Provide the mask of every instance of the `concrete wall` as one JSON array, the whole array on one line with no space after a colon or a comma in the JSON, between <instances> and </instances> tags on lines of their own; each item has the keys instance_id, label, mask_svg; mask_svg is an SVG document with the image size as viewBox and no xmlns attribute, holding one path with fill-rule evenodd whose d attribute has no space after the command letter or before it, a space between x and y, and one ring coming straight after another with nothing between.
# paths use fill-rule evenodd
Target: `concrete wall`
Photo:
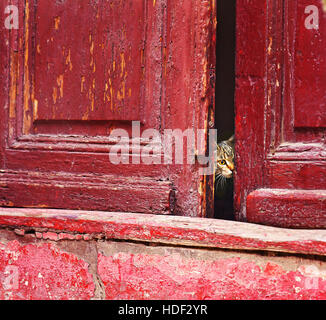
<instances>
[{"instance_id":1,"label":"concrete wall","mask_svg":"<svg viewBox=\"0 0 326 320\"><path fill-rule=\"evenodd\" d=\"M326 299L326 263L324 257L282 253L247 251L216 248L196 248L162 244L106 240L100 237L89 237L78 234L70 234L51 232L26 232L22 229L3 228L0 232L0 299L7 299Z\"/></svg>"}]
</instances>

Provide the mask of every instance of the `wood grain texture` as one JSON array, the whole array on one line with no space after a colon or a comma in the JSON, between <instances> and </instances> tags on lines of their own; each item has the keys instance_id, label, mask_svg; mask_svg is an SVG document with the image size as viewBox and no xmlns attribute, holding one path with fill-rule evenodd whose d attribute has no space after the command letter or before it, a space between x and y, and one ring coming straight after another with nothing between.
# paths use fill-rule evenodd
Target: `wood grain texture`
<instances>
[{"instance_id":1,"label":"wood grain texture","mask_svg":"<svg viewBox=\"0 0 326 320\"><path fill-rule=\"evenodd\" d=\"M95 176L91 174L46 173L34 172L29 171L25 172L6 171L5 173L0 173L0 206L33 207L51 207L64 209L69 208L89 210L115 211L166 214L173 212L175 200L175 194L172 188L172 184L167 181L158 181L152 178L142 178L132 177L128 179L124 178L120 178L113 175L105 175ZM37 198L29 196L32 194L38 194Z\"/></svg>"},{"instance_id":2,"label":"wood grain texture","mask_svg":"<svg viewBox=\"0 0 326 320\"><path fill-rule=\"evenodd\" d=\"M300 0L297 4L296 17L295 14L291 15L296 20L295 45L295 53L294 60L295 68L294 101L295 105L294 126L299 128L304 127L317 128L326 127L326 105L325 101L326 83L325 71L326 67L326 42L325 38L326 34L326 22L320 1ZM306 21L308 14L302 14L308 6L313 4L318 6L319 22L318 29L306 29Z\"/></svg>"},{"instance_id":3,"label":"wood grain texture","mask_svg":"<svg viewBox=\"0 0 326 320\"><path fill-rule=\"evenodd\" d=\"M266 166L266 170L268 174L266 180L270 188L274 188L277 189L281 187L290 190L294 189L321 190L326 190L326 171L325 162L316 160L312 163L309 161L293 161L289 162L269 161Z\"/></svg>"},{"instance_id":4,"label":"wood grain texture","mask_svg":"<svg viewBox=\"0 0 326 320\"><path fill-rule=\"evenodd\" d=\"M44 175L38 187L24 179L24 184L14 179L9 187L0 189L0 200L14 206L32 206L40 204L55 208L120 211L164 213L161 196L166 200L165 187L162 195L160 187L168 181L176 192L174 211L169 213L192 216L212 215L213 208L212 191L213 178L200 176L198 164L180 166L176 165L146 164L115 165L109 162L108 151L118 141L108 138L114 129L124 129L131 136L133 119L140 122L140 135L147 129L155 129L162 133L166 129L207 129L214 126L212 119L214 115L215 36L216 21L215 0L205 1L171 1L167 0L149 1L138 0L102 2L49 1L17 0L21 28L14 32L5 29L2 23L0 36L2 73L0 79L3 90L0 94L0 143L1 184L6 185L11 174L19 177L22 172L39 172ZM97 190L88 188L86 181L80 184L79 177L85 175L93 181L108 176L120 180L122 194L101 183L97 186ZM129 149L123 155L130 159L134 150L138 155L147 149L144 140L139 147ZM142 194L143 183L135 184L142 179L149 179L153 185L151 192ZM59 173L62 177L61 186L51 193L52 178ZM69 193L82 195L69 200ZM74 173L76 180L70 179L69 173ZM137 203L137 198L145 200Z\"/></svg>"},{"instance_id":5,"label":"wood grain texture","mask_svg":"<svg viewBox=\"0 0 326 320\"><path fill-rule=\"evenodd\" d=\"M37 22L35 26L36 52L31 55L36 58L34 62L35 82L35 98L38 102L38 109L34 115L34 120L125 120L143 120L144 83L145 79L144 75L146 47L145 43L147 14L146 1L115 1L96 3L70 1L60 3L44 1L37 4L35 18Z\"/></svg>"},{"instance_id":6,"label":"wood grain texture","mask_svg":"<svg viewBox=\"0 0 326 320\"><path fill-rule=\"evenodd\" d=\"M237 172L235 182L235 199L236 215L238 220L282 226L308 228L325 228L325 209L318 196L326 192L326 181L325 177L326 159L324 116L326 112L323 86L325 47L322 37L325 26L325 14L323 14L321 1L292 0L251 1L249 6L247 1L238 0L237 49L236 130ZM306 5L314 5L318 8L320 23L319 30L310 30L305 27L305 21L308 16L305 12ZM275 197L273 193L261 189L282 189L279 193L281 198ZM281 195L292 194L291 200ZM315 193L316 197L306 196Z\"/></svg>"},{"instance_id":7,"label":"wood grain texture","mask_svg":"<svg viewBox=\"0 0 326 320\"><path fill-rule=\"evenodd\" d=\"M262 175L264 147L262 143L264 134L264 120L260 115L264 113L265 93L265 67L263 63L266 49L265 37L267 25L267 6L266 1L250 1L249 6L247 1L237 0L237 50L236 69L235 120L236 142L236 172L234 182L235 186L234 190L235 198L235 215L238 221L246 221L246 198L248 194L258 186L262 184L263 175Z\"/></svg>"},{"instance_id":8,"label":"wood grain texture","mask_svg":"<svg viewBox=\"0 0 326 320\"><path fill-rule=\"evenodd\" d=\"M292 228L311 228L326 229L326 190L295 190L273 189L262 189L260 190L256 190L247 196L247 212L248 220L263 224L277 227Z\"/></svg>"},{"instance_id":9,"label":"wood grain texture","mask_svg":"<svg viewBox=\"0 0 326 320\"><path fill-rule=\"evenodd\" d=\"M288 253L326 255L326 230L300 230L282 229L239 222L225 221L213 219L204 219L198 218L149 215L128 213L77 211L69 210L0 208L0 224L4 227L17 228L24 228L28 230L53 231L57 233L63 232L75 234L85 234L89 237L122 240L128 240L164 244L183 246L242 250L284 252Z\"/></svg>"}]
</instances>

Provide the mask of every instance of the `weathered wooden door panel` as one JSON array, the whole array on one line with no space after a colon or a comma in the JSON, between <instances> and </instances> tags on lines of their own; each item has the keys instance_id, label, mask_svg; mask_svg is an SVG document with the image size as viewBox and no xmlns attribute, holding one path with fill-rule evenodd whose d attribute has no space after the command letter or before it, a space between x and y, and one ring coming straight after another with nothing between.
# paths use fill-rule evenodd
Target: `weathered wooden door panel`
<instances>
[{"instance_id":1,"label":"weathered wooden door panel","mask_svg":"<svg viewBox=\"0 0 326 320\"><path fill-rule=\"evenodd\" d=\"M257 113L250 115L248 132L242 127L238 128L239 143L241 143L241 137L254 135L263 150L258 147L259 152L251 157L255 164L250 168L252 177L259 173L259 178L249 178L249 182L240 176L238 183L243 185L238 199L238 217L246 218L248 221L287 227L326 228L326 208L325 204L326 186L326 147L325 143L326 123L326 44L325 40L326 30L326 15L321 1L309 1L305 0L289 1L256 1L252 10L261 9L265 16L251 22L263 36L258 41L262 41L263 45L257 53L255 61L250 62L248 70L241 72L240 56L238 56L238 83L250 78L261 67L265 68L250 84L252 88L258 81L262 81L257 95L249 101ZM237 120L241 122L241 115L245 109L243 101L238 90ZM239 42L242 52L250 52L249 44ZM245 153L245 147L239 147L240 157ZM245 170L245 164L239 164L239 171ZM249 35L239 32L240 39ZM245 155L243 159L249 159L251 155ZM252 34L257 32L251 29ZM239 203L243 203L241 209ZM248 53L246 57L250 60Z\"/></svg>"},{"instance_id":2,"label":"weathered wooden door panel","mask_svg":"<svg viewBox=\"0 0 326 320\"><path fill-rule=\"evenodd\" d=\"M295 42L294 55L294 59L292 67L295 75L293 86L294 86L294 128L326 128L326 37L326 24L325 9L322 5L323 1L316 1L302 0L297 2L296 6L289 2L289 11L288 15L290 26L289 33L290 41ZM291 26L291 20L297 21Z\"/></svg>"},{"instance_id":3,"label":"weathered wooden door panel","mask_svg":"<svg viewBox=\"0 0 326 320\"><path fill-rule=\"evenodd\" d=\"M41 207L138 212L168 214L173 213L198 216L206 214L206 209L214 206L206 195L206 188L213 180L199 175L196 165L177 166L160 163L162 156L162 141L158 139L154 146L150 138L142 136L146 129L154 129L161 133L166 129L208 128L208 117L214 113L213 97L214 91L211 79L214 75L214 53L215 7L214 2L186 1L175 2L138 0L120 1L51 1L17 0L12 3L19 8L19 30L7 30L1 22L1 68L4 72L0 78L3 91L0 95L1 131L0 206ZM129 136L119 153L125 163L115 164L110 161L109 153L119 140L111 133L116 129L123 129ZM161 151L154 158L151 154L153 146ZM1 2L0 8L3 13L6 5Z\"/></svg>"},{"instance_id":4,"label":"weathered wooden door panel","mask_svg":"<svg viewBox=\"0 0 326 320\"><path fill-rule=\"evenodd\" d=\"M29 70L31 70L31 81L35 75L33 86L34 94L34 101L37 105L33 120L40 120L140 120L144 94L145 46L147 11L145 7L146 1L103 1L99 2L79 1L70 1L62 3L43 1L38 3L33 14L29 15L28 27L35 33L35 41L29 49ZM29 5L33 7L32 1Z\"/></svg>"}]
</instances>

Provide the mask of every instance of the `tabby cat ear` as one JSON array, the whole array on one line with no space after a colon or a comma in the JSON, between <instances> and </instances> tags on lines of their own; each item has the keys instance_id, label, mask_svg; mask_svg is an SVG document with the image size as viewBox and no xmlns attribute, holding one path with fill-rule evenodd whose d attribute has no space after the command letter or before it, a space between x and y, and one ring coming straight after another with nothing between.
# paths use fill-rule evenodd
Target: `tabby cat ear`
<instances>
[{"instance_id":1,"label":"tabby cat ear","mask_svg":"<svg viewBox=\"0 0 326 320\"><path fill-rule=\"evenodd\" d=\"M232 144L233 143L235 142L235 135L232 135L227 141L227 142Z\"/></svg>"}]
</instances>

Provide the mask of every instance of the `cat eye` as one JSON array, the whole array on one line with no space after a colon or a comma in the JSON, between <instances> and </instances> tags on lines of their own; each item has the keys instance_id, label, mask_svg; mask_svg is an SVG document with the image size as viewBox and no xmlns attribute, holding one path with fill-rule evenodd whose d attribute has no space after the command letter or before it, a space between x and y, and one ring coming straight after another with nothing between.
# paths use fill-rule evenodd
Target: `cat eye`
<instances>
[{"instance_id":1,"label":"cat eye","mask_svg":"<svg viewBox=\"0 0 326 320\"><path fill-rule=\"evenodd\" d=\"M221 160L220 162L219 160L219 164L224 166L225 164L226 166L226 161L225 160Z\"/></svg>"}]
</instances>

